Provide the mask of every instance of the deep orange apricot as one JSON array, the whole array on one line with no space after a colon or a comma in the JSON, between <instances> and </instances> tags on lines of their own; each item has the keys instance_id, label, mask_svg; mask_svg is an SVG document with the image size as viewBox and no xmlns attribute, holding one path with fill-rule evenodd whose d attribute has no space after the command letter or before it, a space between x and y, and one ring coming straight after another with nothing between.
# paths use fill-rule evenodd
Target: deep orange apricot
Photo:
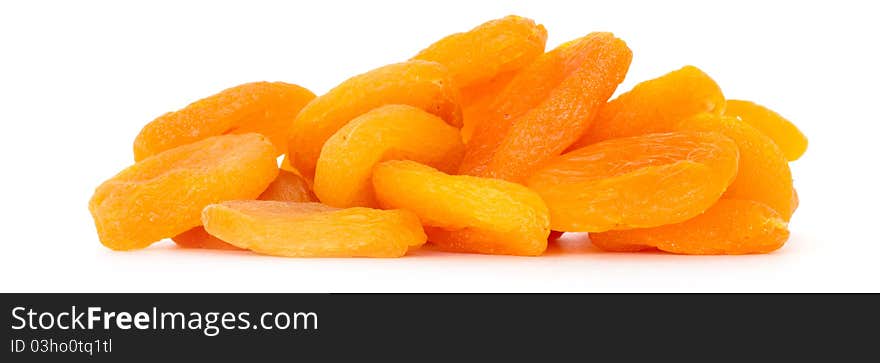
<instances>
[{"instance_id":1,"label":"deep orange apricot","mask_svg":"<svg viewBox=\"0 0 880 363\"><path fill-rule=\"evenodd\" d=\"M285 153L292 120L302 108L315 97L314 93L297 85L280 82L253 82L233 87L211 96L192 103L180 110L164 114L146 125L137 136L134 143L135 160L139 161L165 150L197 141L207 137L228 134L259 133L265 135L275 146L278 154Z\"/></svg>"},{"instance_id":2,"label":"deep orange apricot","mask_svg":"<svg viewBox=\"0 0 880 363\"><path fill-rule=\"evenodd\" d=\"M243 201L228 201L207 206L202 213L202 221L208 233L230 244L262 254L291 257L401 257L411 248L424 244L426 237L417 217L413 213L403 210L381 210L365 208L339 209L316 203L247 200Z\"/></svg>"},{"instance_id":3,"label":"deep orange apricot","mask_svg":"<svg viewBox=\"0 0 880 363\"><path fill-rule=\"evenodd\" d=\"M280 170L278 175L275 179L260 195L257 199L262 200L288 201L295 202L317 202L318 200L312 191L304 178L293 172L284 170ZM172 238L174 242L183 247L190 248L219 249L225 249L238 250L239 248L224 242L207 233L202 226L198 226L189 230Z\"/></svg>"},{"instance_id":4,"label":"deep orange apricot","mask_svg":"<svg viewBox=\"0 0 880 363\"><path fill-rule=\"evenodd\" d=\"M719 114L724 110L725 100L720 87L707 75L697 68L690 65L657 78L642 82L629 91L602 106L595 120L579 141L572 145L572 149L609 139L654 133L674 131L676 124L685 118L704 112L709 112Z\"/></svg>"},{"instance_id":5,"label":"deep orange apricot","mask_svg":"<svg viewBox=\"0 0 880 363\"><path fill-rule=\"evenodd\" d=\"M477 124L491 115L492 105L496 103L499 95L514 78L518 71L512 71L501 74L490 80L461 90L461 99L463 114L463 125L461 129L462 140L466 143L470 141Z\"/></svg>"},{"instance_id":6,"label":"deep orange apricot","mask_svg":"<svg viewBox=\"0 0 880 363\"><path fill-rule=\"evenodd\" d=\"M779 147L790 162L799 159L807 149L808 141L805 135L792 123L777 113L765 107L749 101L735 100L729 100L724 114L727 116L736 117L754 127L762 132L772 139Z\"/></svg>"},{"instance_id":7,"label":"deep orange apricot","mask_svg":"<svg viewBox=\"0 0 880 363\"><path fill-rule=\"evenodd\" d=\"M736 254L769 253L781 247L789 237L786 220L770 207L760 202L732 199L720 199L718 203L701 215L684 222L651 228L613 231L589 234L591 239L599 248L618 249L622 246L629 246L635 249L655 247L668 252L686 254Z\"/></svg>"},{"instance_id":8,"label":"deep orange apricot","mask_svg":"<svg viewBox=\"0 0 880 363\"><path fill-rule=\"evenodd\" d=\"M549 206L552 229L569 232L598 232L615 229L641 228L681 222L700 214L714 204L733 180L737 173L738 151L735 142L719 133L707 132L672 132L607 140L564 154L553 159L528 179L526 185L538 193Z\"/></svg>"},{"instance_id":9,"label":"deep orange apricot","mask_svg":"<svg viewBox=\"0 0 880 363\"><path fill-rule=\"evenodd\" d=\"M118 250L127 250L147 247L154 242L180 234L200 224L200 212L206 205L230 199L248 199L257 197L272 181L278 173L275 148L265 136L257 134L211 136L199 141L167 150L146 158L122 171L99 186L90 200L89 207L95 222L100 241L107 247Z\"/></svg>"},{"instance_id":10,"label":"deep orange apricot","mask_svg":"<svg viewBox=\"0 0 880 363\"><path fill-rule=\"evenodd\" d=\"M294 172L281 170L276 178L260 195L257 199L262 200L286 201L297 202L314 202L319 201L307 182L303 177Z\"/></svg>"},{"instance_id":11,"label":"deep orange apricot","mask_svg":"<svg viewBox=\"0 0 880 363\"><path fill-rule=\"evenodd\" d=\"M484 100L484 108L488 109L491 103L494 99L510 82L520 70L515 70L499 74L489 80L467 87L462 88L460 93L461 97L461 103L463 108L466 127L468 115L466 110L468 106L472 106ZM474 116L486 117L486 113L475 113Z\"/></svg>"},{"instance_id":12,"label":"deep orange apricot","mask_svg":"<svg viewBox=\"0 0 880 363\"><path fill-rule=\"evenodd\" d=\"M609 235L617 231L607 231L609 232L590 233L591 243L596 247L607 252L620 252L624 253L638 252L650 250L656 250L656 248L652 246L629 243L621 242L611 238L603 238L602 235ZM597 235L601 237L592 238Z\"/></svg>"},{"instance_id":13,"label":"deep orange apricot","mask_svg":"<svg viewBox=\"0 0 880 363\"><path fill-rule=\"evenodd\" d=\"M681 122L678 127L683 130L708 131L720 132L737 143L740 153L739 164L736 178L724 194L724 198L735 199L752 200L766 204L779 213L785 221L790 219L795 207L793 196L793 182L788 162L780 148L768 136L746 123L734 118L712 114L700 114L687 119Z\"/></svg>"},{"instance_id":14,"label":"deep orange apricot","mask_svg":"<svg viewBox=\"0 0 880 363\"><path fill-rule=\"evenodd\" d=\"M613 93L626 74L633 54L623 41L608 33L593 33L584 37L567 43L543 55L515 75L490 108L490 113L485 119L478 122L468 146L460 171L465 174L516 181L520 181L547 160L559 154L578 139L588 127L600 107Z\"/></svg>"},{"instance_id":15,"label":"deep orange apricot","mask_svg":"<svg viewBox=\"0 0 880 363\"><path fill-rule=\"evenodd\" d=\"M341 128L325 143L318 160L314 182L315 192L323 203L336 207L377 207L373 191L371 176L374 165L383 160L404 159L417 161L450 173L456 169L464 152L459 130L447 124L441 119L421 109L406 105L387 105L375 109L356 118Z\"/></svg>"},{"instance_id":16,"label":"deep orange apricot","mask_svg":"<svg viewBox=\"0 0 880 363\"><path fill-rule=\"evenodd\" d=\"M241 250L243 249L227 243L209 234L202 226L198 226L171 238L179 246L185 248L201 249L224 250Z\"/></svg>"},{"instance_id":17,"label":"deep orange apricot","mask_svg":"<svg viewBox=\"0 0 880 363\"><path fill-rule=\"evenodd\" d=\"M537 25L532 19L511 15L506 17L486 22L466 32L453 34L434 43L416 55L413 59L432 61L445 65L449 70L455 84L460 88L467 88L488 81L497 75L519 69L527 65L543 53L547 37L547 30L541 25Z\"/></svg>"},{"instance_id":18,"label":"deep orange apricot","mask_svg":"<svg viewBox=\"0 0 880 363\"><path fill-rule=\"evenodd\" d=\"M283 170L293 172L297 174L297 175L301 175L292 164L290 158L289 154L285 154L280 165L280 169Z\"/></svg>"},{"instance_id":19,"label":"deep orange apricot","mask_svg":"<svg viewBox=\"0 0 880 363\"><path fill-rule=\"evenodd\" d=\"M407 160L403 161L388 161L378 164L373 171L373 183L377 199L383 208L398 208L413 211L426 227L436 227L425 229L431 242L446 250L477 253L523 255L539 255L546 249L549 232L549 219L546 205L536 193L521 185L497 179L445 174L431 167Z\"/></svg>"},{"instance_id":20,"label":"deep orange apricot","mask_svg":"<svg viewBox=\"0 0 880 363\"><path fill-rule=\"evenodd\" d=\"M436 62L414 60L406 62L388 65L348 79L327 93L318 97L304 107L293 122L289 153L294 166L306 179L313 179L316 165L323 145L334 133L354 118L377 107L390 104L404 104L420 108L437 116L453 126L461 127L462 119L458 89L454 84L446 67Z\"/></svg>"}]
</instances>

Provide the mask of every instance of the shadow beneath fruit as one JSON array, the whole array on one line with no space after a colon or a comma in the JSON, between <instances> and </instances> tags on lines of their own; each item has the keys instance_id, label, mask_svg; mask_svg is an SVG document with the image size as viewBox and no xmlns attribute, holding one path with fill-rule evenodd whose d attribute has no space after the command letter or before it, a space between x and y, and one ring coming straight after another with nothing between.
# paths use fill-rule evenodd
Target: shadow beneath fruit
<instances>
[{"instance_id":1,"label":"shadow beneath fruit","mask_svg":"<svg viewBox=\"0 0 880 363\"><path fill-rule=\"evenodd\" d=\"M644 255L669 255L666 253L654 249L637 252L613 252L602 250L591 243L588 233L565 233L559 239L548 241L548 247L543 256L585 255L587 254L598 255L602 254L611 255L620 255L624 254L631 255L635 254Z\"/></svg>"},{"instance_id":2,"label":"shadow beneath fruit","mask_svg":"<svg viewBox=\"0 0 880 363\"><path fill-rule=\"evenodd\" d=\"M672 255L658 250L648 250L637 252L613 252L605 251L593 245L587 233L566 233L557 239L548 241L548 246L546 251L541 256L535 257L460 253L444 251L439 247L429 242L417 249L411 250L407 253L406 257L423 257L421 258L448 256L461 259L476 258L484 258L488 256L503 258L521 258L525 259L563 257L581 255L604 256L663 255Z\"/></svg>"}]
</instances>

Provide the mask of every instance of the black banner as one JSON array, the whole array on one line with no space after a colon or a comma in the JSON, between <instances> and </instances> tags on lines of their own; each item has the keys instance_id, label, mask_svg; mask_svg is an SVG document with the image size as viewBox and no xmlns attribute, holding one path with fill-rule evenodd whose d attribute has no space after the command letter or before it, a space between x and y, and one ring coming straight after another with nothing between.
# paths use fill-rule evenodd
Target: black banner
<instances>
[{"instance_id":1,"label":"black banner","mask_svg":"<svg viewBox=\"0 0 880 363\"><path fill-rule=\"evenodd\" d=\"M619 358L669 349L688 351L741 351L748 349L781 347L787 341L798 345L823 344L844 337L848 347L863 349L877 343L878 317L876 295L847 296L823 295L572 295L334 294L2 294L3 320L7 333L2 362L26 362L119 361L125 359L219 359L223 361L261 357L333 360L355 357L372 358L462 357L462 353L514 358L564 356L587 358L604 351Z\"/></svg>"}]
</instances>

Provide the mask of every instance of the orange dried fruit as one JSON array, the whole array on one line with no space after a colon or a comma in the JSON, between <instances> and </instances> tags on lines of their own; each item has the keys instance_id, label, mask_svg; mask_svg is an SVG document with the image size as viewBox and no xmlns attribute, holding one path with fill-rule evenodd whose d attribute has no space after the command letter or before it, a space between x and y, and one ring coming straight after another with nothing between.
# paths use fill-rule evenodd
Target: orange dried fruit
<instances>
[{"instance_id":1,"label":"orange dried fruit","mask_svg":"<svg viewBox=\"0 0 880 363\"><path fill-rule=\"evenodd\" d=\"M543 254L546 249L549 240L547 236L542 239L543 243L537 241L541 234L533 232L526 238L515 233L494 231L486 229L468 228L453 230L437 227L425 227L425 231L430 242L441 250L451 252L525 256L537 256Z\"/></svg>"},{"instance_id":2,"label":"orange dried fruit","mask_svg":"<svg viewBox=\"0 0 880 363\"><path fill-rule=\"evenodd\" d=\"M781 247L789 237L786 220L778 213L763 203L748 200L722 199L711 208L701 215L681 223L666 225L652 228L612 231L590 234L591 239L597 247L614 249L623 246L630 246L648 248L655 247L664 251L682 254L738 254L769 253Z\"/></svg>"},{"instance_id":3,"label":"orange dried fruit","mask_svg":"<svg viewBox=\"0 0 880 363\"><path fill-rule=\"evenodd\" d=\"M734 118L710 114L700 114L687 119L681 122L678 127L683 130L710 131L720 132L734 141L738 146L740 153L738 170L736 178L724 194L724 198L751 200L766 204L779 213L784 220L788 221L793 213L795 205L792 177L788 162L781 150L768 136L746 123Z\"/></svg>"},{"instance_id":4,"label":"orange dried fruit","mask_svg":"<svg viewBox=\"0 0 880 363\"><path fill-rule=\"evenodd\" d=\"M421 246L427 239L417 217L413 213L403 210L382 210L363 208L338 209L317 203L304 203L272 201L240 200L224 202L207 206L202 213L202 220L208 233L230 244L262 254L291 257L399 257L404 255L408 249Z\"/></svg>"},{"instance_id":5,"label":"orange dried fruit","mask_svg":"<svg viewBox=\"0 0 880 363\"><path fill-rule=\"evenodd\" d=\"M318 199L305 179L297 173L284 170L281 170L276 178L260 195L257 199L262 200L288 201L297 202L317 202Z\"/></svg>"},{"instance_id":6,"label":"orange dried fruit","mask_svg":"<svg viewBox=\"0 0 880 363\"><path fill-rule=\"evenodd\" d=\"M164 114L146 125L137 136L134 143L135 160L139 161L165 150L197 141L207 137L228 134L260 133L269 138L276 148L276 155L286 152L289 130L293 119L303 106L312 100L315 96L312 92L297 85L280 82L254 82L240 85L224 90L219 93L192 103L180 110Z\"/></svg>"},{"instance_id":7,"label":"orange dried fruit","mask_svg":"<svg viewBox=\"0 0 880 363\"><path fill-rule=\"evenodd\" d=\"M458 129L447 124L441 119L421 109L406 105L389 105L377 108L355 118L336 132L324 145L317 163L314 184L315 192L323 203L336 207L376 207L371 178L374 165L384 160L405 159L417 161L447 172L455 171L465 150Z\"/></svg>"},{"instance_id":8,"label":"orange dried fruit","mask_svg":"<svg viewBox=\"0 0 880 363\"><path fill-rule=\"evenodd\" d=\"M592 244L596 247L607 252L638 252L650 250L657 250L652 246L621 242L620 242L615 239L601 237L601 235L611 234L619 231L606 231L608 232L590 233L590 239ZM600 237L594 238L596 235L600 235ZM650 228L644 229L649 231ZM623 231L630 231L628 230L620 230Z\"/></svg>"},{"instance_id":9,"label":"orange dried fruit","mask_svg":"<svg viewBox=\"0 0 880 363\"><path fill-rule=\"evenodd\" d=\"M491 113L492 106L498 96L516 75L519 71L511 71L499 75L488 81L461 89L461 100L463 115L463 125L461 129L462 140L467 144L470 140L477 124Z\"/></svg>"},{"instance_id":10,"label":"orange dried fruit","mask_svg":"<svg viewBox=\"0 0 880 363\"><path fill-rule=\"evenodd\" d=\"M177 245L186 248L201 249L224 250L241 250L241 248L235 246L227 243L207 233L202 226L198 226L171 238Z\"/></svg>"},{"instance_id":11,"label":"orange dried fruit","mask_svg":"<svg viewBox=\"0 0 880 363\"><path fill-rule=\"evenodd\" d=\"M671 132L608 140L566 153L551 160L527 180L527 185L538 193L548 205L551 217L551 229L570 232L598 232L615 229L651 227L684 221L706 211L722 194L737 174L738 151L735 142L719 133L709 132Z\"/></svg>"},{"instance_id":12,"label":"orange dried fruit","mask_svg":"<svg viewBox=\"0 0 880 363\"><path fill-rule=\"evenodd\" d=\"M585 134L571 148L577 148L608 139L674 131L676 123L690 116L705 112L720 114L724 110L725 100L720 87L705 73L693 66L686 66L678 70L666 74L660 77L639 83L634 88L602 106L595 120Z\"/></svg>"},{"instance_id":13,"label":"orange dried fruit","mask_svg":"<svg viewBox=\"0 0 880 363\"><path fill-rule=\"evenodd\" d=\"M296 173L298 175L302 175L293 166L290 160L289 154L285 154L280 165L280 169Z\"/></svg>"},{"instance_id":14,"label":"orange dried fruit","mask_svg":"<svg viewBox=\"0 0 880 363\"><path fill-rule=\"evenodd\" d=\"M805 135L792 123L777 113L765 107L749 101L735 100L729 100L724 115L738 118L764 133L774 141L781 149L787 160L792 161L799 159L807 149L808 141Z\"/></svg>"},{"instance_id":15,"label":"orange dried fruit","mask_svg":"<svg viewBox=\"0 0 880 363\"><path fill-rule=\"evenodd\" d=\"M459 102L459 92L453 83L446 67L436 62L415 60L406 62L388 65L348 79L327 93L316 98L302 109L293 123L289 153L294 167L307 179L313 179L317 161L325 141L352 119L377 107L390 104L405 104L420 108L437 116L453 126L460 127L462 123L462 116Z\"/></svg>"},{"instance_id":16,"label":"orange dried fruit","mask_svg":"<svg viewBox=\"0 0 880 363\"><path fill-rule=\"evenodd\" d=\"M94 219L100 240L107 247L118 250L126 250L143 248L161 239L175 236L201 224L200 213L206 205L229 199L248 199L257 197L272 181L278 173L275 148L267 138L258 134L241 134L210 137L196 142L164 151L143 160L125 169L99 186L90 200L89 209Z\"/></svg>"},{"instance_id":17,"label":"orange dried fruit","mask_svg":"<svg viewBox=\"0 0 880 363\"><path fill-rule=\"evenodd\" d=\"M626 74L633 54L623 41L608 33L592 33L582 38L566 43L543 55L517 73L496 99L485 118L478 122L468 146L460 171L465 174L516 181L520 181L547 160L559 154L578 139L589 126L598 109L613 93Z\"/></svg>"},{"instance_id":18,"label":"orange dried fruit","mask_svg":"<svg viewBox=\"0 0 880 363\"><path fill-rule=\"evenodd\" d=\"M455 84L460 88L464 88L488 81L499 74L520 69L528 64L543 53L547 37L547 30L541 25L537 25L532 19L511 15L506 17L485 22L469 31L450 35L434 43L416 55L413 59L432 61L445 65L449 70Z\"/></svg>"},{"instance_id":19,"label":"orange dried fruit","mask_svg":"<svg viewBox=\"0 0 880 363\"><path fill-rule=\"evenodd\" d=\"M519 71L518 69L500 74L488 80L468 87L464 87L460 89L461 102L464 113L464 108L482 101L491 101L509 84ZM490 102L486 102L485 108L488 108ZM467 119L467 113L463 116ZM484 114L478 114L484 116Z\"/></svg>"},{"instance_id":20,"label":"orange dried fruit","mask_svg":"<svg viewBox=\"0 0 880 363\"><path fill-rule=\"evenodd\" d=\"M522 185L495 179L446 174L428 166L411 161L386 161L377 165L373 172L373 182L377 199L384 208L399 208L413 211L427 228L430 241L446 250L489 254L540 255L546 248L549 231L549 221L547 207L538 195Z\"/></svg>"},{"instance_id":21,"label":"orange dried fruit","mask_svg":"<svg viewBox=\"0 0 880 363\"><path fill-rule=\"evenodd\" d=\"M288 201L295 202L318 202L317 198L311 190L307 182L302 177L295 173L284 170L280 170L277 177L260 195L257 199L262 200ZM172 238L174 242L183 247L190 248L217 249L229 249L238 250L239 248L224 242L207 233L202 226L198 226L189 230Z\"/></svg>"}]
</instances>

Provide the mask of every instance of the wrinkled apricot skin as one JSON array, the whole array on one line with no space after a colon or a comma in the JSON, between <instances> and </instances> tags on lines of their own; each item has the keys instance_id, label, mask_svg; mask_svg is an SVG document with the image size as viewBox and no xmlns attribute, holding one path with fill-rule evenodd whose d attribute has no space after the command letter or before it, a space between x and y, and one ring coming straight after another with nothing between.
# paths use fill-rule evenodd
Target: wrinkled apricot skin
<instances>
[{"instance_id":1,"label":"wrinkled apricot skin","mask_svg":"<svg viewBox=\"0 0 880 363\"><path fill-rule=\"evenodd\" d=\"M347 78L319 97L297 84L261 81L236 85L161 115L144 125L131 144L135 163L98 185L88 203L100 242L112 251L143 249L169 238L181 247L285 257L344 257L397 258L422 248L449 252L522 256L592 251L669 253L687 255L732 255L770 253L781 248L789 239L789 223L800 202L789 165L803 156L810 142L797 126L775 111L752 101L729 99L711 76L691 64L640 82L611 99L627 76L634 54L627 43L610 32L593 32L546 50L548 30L532 19L511 14L444 37L393 62ZM581 245L588 234L593 247Z\"/></svg>"},{"instance_id":2,"label":"wrinkled apricot skin","mask_svg":"<svg viewBox=\"0 0 880 363\"><path fill-rule=\"evenodd\" d=\"M702 213L718 200L737 174L738 150L735 142L719 133L707 132L672 132L608 140L566 153L551 160L527 180L527 185L538 193L549 206L552 229L569 232L598 232L616 229L651 227L681 222Z\"/></svg>"},{"instance_id":3,"label":"wrinkled apricot skin","mask_svg":"<svg viewBox=\"0 0 880 363\"><path fill-rule=\"evenodd\" d=\"M774 141L782 151L788 161L793 161L799 159L807 149L808 141L805 135L792 123L777 113L765 107L749 101L735 100L729 100L724 115L738 118L764 133Z\"/></svg>"},{"instance_id":4,"label":"wrinkled apricot skin","mask_svg":"<svg viewBox=\"0 0 880 363\"><path fill-rule=\"evenodd\" d=\"M693 66L686 66L657 78L640 83L631 90L602 106L594 122L581 139L573 145L572 149L609 139L673 131L677 123L687 117L706 112L719 114L724 110L725 100L720 87L705 73Z\"/></svg>"},{"instance_id":5,"label":"wrinkled apricot skin","mask_svg":"<svg viewBox=\"0 0 880 363\"><path fill-rule=\"evenodd\" d=\"M450 173L457 168L464 151L459 130L447 124L441 119L421 109L405 105L388 105L370 111L356 118L337 131L324 145L317 163L314 184L315 192L323 203L336 207L377 207L371 179L373 166L383 160L401 159L414 160Z\"/></svg>"},{"instance_id":6,"label":"wrinkled apricot skin","mask_svg":"<svg viewBox=\"0 0 880 363\"><path fill-rule=\"evenodd\" d=\"M295 202L317 202L318 200L305 180L297 174L284 170L280 170L276 178L260 195L257 199L262 200L288 201ZM224 242L209 234L205 231L203 227L199 226L189 230L172 238L174 242L183 247L188 248L217 249L222 249L239 250L239 248Z\"/></svg>"},{"instance_id":7,"label":"wrinkled apricot skin","mask_svg":"<svg viewBox=\"0 0 880 363\"><path fill-rule=\"evenodd\" d=\"M546 249L549 232L549 220L547 207L537 194L523 186L501 180L469 176L449 175L427 166L411 161L386 161L377 165L373 172L373 183L377 199L383 208L399 208L413 211L427 228L429 240L443 249L461 252L520 255L539 255Z\"/></svg>"},{"instance_id":8,"label":"wrinkled apricot skin","mask_svg":"<svg viewBox=\"0 0 880 363\"><path fill-rule=\"evenodd\" d=\"M769 206L780 214L784 220L788 221L793 213L795 206L793 183L790 169L787 160L781 150L768 136L746 123L734 118L710 114L700 114L682 121L678 126L681 130L710 131L719 132L732 139L737 145L740 151L740 156L737 177L724 193L724 198L735 199L751 200L763 203Z\"/></svg>"},{"instance_id":9,"label":"wrinkled apricot skin","mask_svg":"<svg viewBox=\"0 0 880 363\"><path fill-rule=\"evenodd\" d=\"M461 100L463 115L463 125L461 129L461 133L462 139L465 143L469 143L477 124L491 114L492 106L497 100L499 94L503 91L519 71L512 71L501 74L490 80L461 90Z\"/></svg>"},{"instance_id":10,"label":"wrinkled apricot skin","mask_svg":"<svg viewBox=\"0 0 880 363\"><path fill-rule=\"evenodd\" d=\"M260 195L257 199L262 200L286 201L297 202L318 202L317 198L305 179L296 173L284 170L281 170L276 178Z\"/></svg>"},{"instance_id":11,"label":"wrinkled apricot skin","mask_svg":"<svg viewBox=\"0 0 880 363\"><path fill-rule=\"evenodd\" d=\"M352 119L377 107L390 104L404 104L420 108L439 117L452 126L461 127L462 119L458 90L454 84L445 66L435 62L415 60L406 62L388 65L351 78L306 105L294 120L292 129L289 153L294 166L306 179L313 179L317 161L324 143L337 131Z\"/></svg>"},{"instance_id":12,"label":"wrinkled apricot skin","mask_svg":"<svg viewBox=\"0 0 880 363\"><path fill-rule=\"evenodd\" d=\"M624 78L632 58L632 53L623 41L608 33L594 33L567 43L543 55L519 72L498 96L486 118L478 122L468 146L460 171L465 174L515 181L520 181L548 159L558 155L580 137L589 126L598 110L614 92L617 86Z\"/></svg>"},{"instance_id":13,"label":"wrinkled apricot skin","mask_svg":"<svg viewBox=\"0 0 880 363\"><path fill-rule=\"evenodd\" d=\"M177 235L199 225L201 211L206 205L229 199L249 199L257 197L272 181L278 173L275 148L267 138L258 134L241 134L210 137L190 144L167 150L138 162L101 184L96 190L89 203L89 209L94 219L100 240L107 247L117 250L127 250L143 248L159 240Z\"/></svg>"},{"instance_id":14,"label":"wrinkled apricot skin","mask_svg":"<svg viewBox=\"0 0 880 363\"><path fill-rule=\"evenodd\" d=\"M292 120L301 109L316 96L310 91L297 85L280 82L255 82L236 86L195 102L178 111L166 113L146 125L137 136L134 143L135 160L139 161L165 150L197 141L207 137L228 134L259 133L268 137L275 146L278 154L286 153L288 137Z\"/></svg>"},{"instance_id":15,"label":"wrinkled apricot skin","mask_svg":"<svg viewBox=\"0 0 880 363\"><path fill-rule=\"evenodd\" d=\"M753 201L732 199L723 199L704 213L690 220L680 223L651 228L591 233L589 238L600 248L620 246L643 246L647 248L655 247L666 252L701 255L769 253L780 248L789 237L786 221L775 211L765 204Z\"/></svg>"},{"instance_id":16,"label":"wrinkled apricot skin","mask_svg":"<svg viewBox=\"0 0 880 363\"><path fill-rule=\"evenodd\" d=\"M534 20L512 15L484 23L467 32L452 34L436 42L416 55L413 59L432 61L445 65L449 70L456 85L460 88L466 88L489 80L499 74L516 70L525 66L543 53L547 37L547 30L541 25L536 25Z\"/></svg>"},{"instance_id":17,"label":"wrinkled apricot skin","mask_svg":"<svg viewBox=\"0 0 880 363\"><path fill-rule=\"evenodd\" d=\"M207 232L230 244L262 254L289 257L399 257L405 255L408 249L424 244L426 237L417 217L412 212L401 210L381 210L365 208L338 209L317 203L304 203L250 200L246 201L228 201L207 206L202 213L202 221Z\"/></svg>"}]
</instances>

